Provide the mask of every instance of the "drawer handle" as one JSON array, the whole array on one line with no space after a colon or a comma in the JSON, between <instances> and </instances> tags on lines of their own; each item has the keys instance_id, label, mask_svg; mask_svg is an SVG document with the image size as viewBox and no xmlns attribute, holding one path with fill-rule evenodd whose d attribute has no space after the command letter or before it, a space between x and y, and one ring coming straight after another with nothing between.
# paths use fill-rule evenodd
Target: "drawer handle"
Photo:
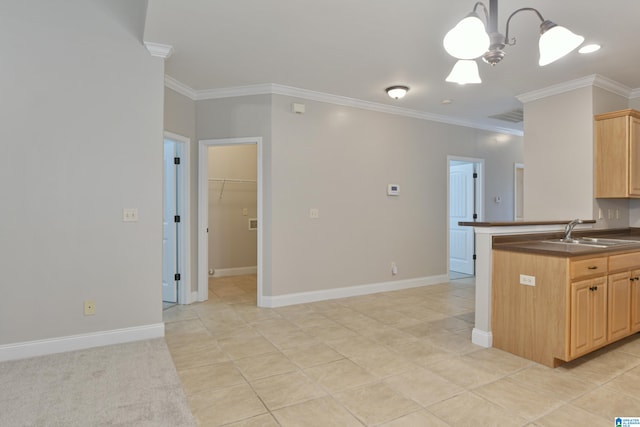
<instances>
[{"instance_id":1,"label":"drawer handle","mask_svg":"<svg viewBox=\"0 0 640 427\"><path fill-rule=\"evenodd\" d=\"M595 270L599 268L596 266L588 266L587 268L590 270Z\"/></svg>"}]
</instances>

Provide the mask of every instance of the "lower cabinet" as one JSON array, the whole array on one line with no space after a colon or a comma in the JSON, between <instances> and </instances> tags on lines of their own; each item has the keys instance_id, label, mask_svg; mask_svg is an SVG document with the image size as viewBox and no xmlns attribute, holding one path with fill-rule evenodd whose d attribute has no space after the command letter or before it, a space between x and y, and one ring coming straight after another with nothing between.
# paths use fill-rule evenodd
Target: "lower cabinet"
<instances>
[{"instance_id":1,"label":"lower cabinet","mask_svg":"<svg viewBox=\"0 0 640 427\"><path fill-rule=\"evenodd\" d=\"M609 343L625 337L631 333L631 294L632 284L636 277L632 277L632 273L627 271L615 274L608 275L608 328L607 336Z\"/></svg>"},{"instance_id":2,"label":"lower cabinet","mask_svg":"<svg viewBox=\"0 0 640 427\"><path fill-rule=\"evenodd\" d=\"M640 331L640 270L636 270L631 273L630 284L631 282L631 331L636 332Z\"/></svg>"},{"instance_id":3,"label":"lower cabinet","mask_svg":"<svg viewBox=\"0 0 640 427\"><path fill-rule=\"evenodd\" d=\"M571 283L570 334L570 358L578 357L606 344L607 340L607 317L608 307L607 302L608 294L607 290L608 284L605 276L593 279Z\"/></svg>"}]
</instances>

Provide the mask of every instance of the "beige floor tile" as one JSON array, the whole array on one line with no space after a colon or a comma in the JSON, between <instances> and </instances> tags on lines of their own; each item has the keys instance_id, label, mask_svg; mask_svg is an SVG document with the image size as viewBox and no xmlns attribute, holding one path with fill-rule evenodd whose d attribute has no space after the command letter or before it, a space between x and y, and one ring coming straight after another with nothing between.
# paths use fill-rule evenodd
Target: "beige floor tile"
<instances>
[{"instance_id":1,"label":"beige floor tile","mask_svg":"<svg viewBox=\"0 0 640 427\"><path fill-rule=\"evenodd\" d=\"M165 324L165 335L170 339L182 337L186 335L193 334L208 333L201 320L199 319L193 319L170 322Z\"/></svg>"},{"instance_id":2,"label":"beige floor tile","mask_svg":"<svg viewBox=\"0 0 640 427\"><path fill-rule=\"evenodd\" d=\"M344 358L344 356L325 344L321 343L284 349L283 352L289 359L301 368L306 368L339 360Z\"/></svg>"},{"instance_id":3,"label":"beige floor tile","mask_svg":"<svg viewBox=\"0 0 640 427\"><path fill-rule=\"evenodd\" d=\"M317 343L320 341L315 337L311 336L300 330L286 330L288 331L275 332L263 335L273 344L281 350L303 346L309 346Z\"/></svg>"},{"instance_id":4,"label":"beige floor tile","mask_svg":"<svg viewBox=\"0 0 640 427\"><path fill-rule=\"evenodd\" d=\"M201 392L205 390L225 388L235 385L242 384L246 384L245 380L238 370L234 366L232 362L224 362L178 371L184 390L187 395L192 395Z\"/></svg>"},{"instance_id":5,"label":"beige floor tile","mask_svg":"<svg viewBox=\"0 0 640 427\"><path fill-rule=\"evenodd\" d=\"M362 336L357 336L344 339L328 341L328 345L341 354L347 357L365 356L372 353L385 350L385 346L366 337Z\"/></svg>"},{"instance_id":6,"label":"beige floor tile","mask_svg":"<svg viewBox=\"0 0 640 427\"><path fill-rule=\"evenodd\" d=\"M385 384L379 383L375 383L352 389L336 394L335 398L362 421L367 425L375 425L390 421L421 409L418 405L411 400L406 398Z\"/></svg>"},{"instance_id":7,"label":"beige floor tile","mask_svg":"<svg viewBox=\"0 0 640 427\"><path fill-rule=\"evenodd\" d=\"M423 340L417 340L419 341L401 343L393 347L393 351L397 353L416 364L425 367L430 366L438 362L449 359L454 355Z\"/></svg>"},{"instance_id":8,"label":"beige floor tile","mask_svg":"<svg viewBox=\"0 0 640 427\"><path fill-rule=\"evenodd\" d=\"M435 404L427 408L432 413L452 426L460 427L493 426L522 426L526 423L525 419L514 415L507 410L470 392L468 392Z\"/></svg>"},{"instance_id":9,"label":"beige floor tile","mask_svg":"<svg viewBox=\"0 0 640 427\"><path fill-rule=\"evenodd\" d=\"M520 383L509 378L505 378L475 389L474 393L530 421L531 421L553 411L564 403L561 401L550 397L545 393L526 388Z\"/></svg>"},{"instance_id":10,"label":"beige floor tile","mask_svg":"<svg viewBox=\"0 0 640 427\"><path fill-rule=\"evenodd\" d=\"M350 388L352 388L377 381L377 377L373 375L347 358L305 369L305 374L331 393L335 393Z\"/></svg>"},{"instance_id":11,"label":"beige floor tile","mask_svg":"<svg viewBox=\"0 0 640 427\"><path fill-rule=\"evenodd\" d=\"M457 332L444 332L435 332L423 338L433 345L453 353L461 355L484 349L483 348L471 342L471 333L463 332L465 333Z\"/></svg>"},{"instance_id":12,"label":"beige floor tile","mask_svg":"<svg viewBox=\"0 0 640 427\"><path fill-rule=\"evenodd\" d=\"M519 383L524 387L542 392L555 399L565 401L569 401L596 388L598 384L581 380L580 378L565 371L559 369L555 369L536 364L526 369L520 371L510 376L510 378Z\"/></svg>"},{"instance_id":13,"label":"beige floor tile","mask_svg":"<svg viewBox=\"0 0 640 427\"><path fill-rule=\"evenodd\" d=\"M280 409L272 412L282 427L328 427L332 426L349 427L362 427L361 423L342 406L336 402L333 398L329 396L312 400Z\"/></svg>"},{"instance_id":14,"label":"beige floor tile","mask_svg":"<svg viewBox=\"0 0 640 427\"><path fill-rule=\"evenodd\" d=\"M622 393L628 394L633 397L640 397L640 367L637 367L615 378L611 381L606 384L607 387L612 388Z\"/></svg>"},{"instance_id":15,"label":"beige floor tile","mask_svg":"<svg viewBox=\"0 0 640 427\"><path fill-rule=\"evenodd\" d=\"M420 411L409 414L396 419L387 423L381 424L380 427L448 427L449 425L426 410L420 410Z\"/></svg>"},{"instance_id":16,"label":"beige floor tile","mask_svg":"<svg viewBox=\"0 0 640 427\"><path fill-rule=\"evenodd\" d=\"M375 341L389 347L394 347L405 343L417 341L417 338L410 334L402 331L395 328L390 327L387 327L371 332L362 332L362 334Z\"/></svg>"},{"instance_id":17,"label":"beige floor tile","mask_svg":"<svg viewBox=\"0 0 640 427\"><path fill-rule=\"evenodd\" d=\"M635 356L621 351L610 351L604 349L560 366L556 369L566 370L571 373L579 375L583 379L602 384L627 371L635 367L640 365L640 357Z\"/></svg>"},{"instance_id":18,"label":"beige floor tile","mask_svg":"<svg viewBox=\"0 0 640 427\"><path fill-rule=\"evenodd\" d=\"M267 353L272 353L278 351L276 347L263 337L248 337L243 336L239 337L222 338L217 341L221 349L225 352L233 359L237 359Z\"/></svg>"},{"instance_id":19,"label":"beige floor tile","mask_svg":"<svg viewBox=\"0 0 640 427\"><path fill-rule=\"evenodd\" d=\"M178 321L197 319L198 318L198 314L192 306L188 305L176 305L163 311L163 322L168 323Z\"/></svg>"},{"instance_id":20,"label":"beige floor tile","mask_svg":"<svg viewBox=\"0 0 640 427\"><path fill-rule=\"evenodd\" d=\"M447 399L452 396L463 393L465 390L459 386L434 373L424 369L417 369L398 375L387 378L384 383L401 394L425 407L437 402Z\"/></svg>"},{"instance_id":21,"label":"beige floor tile","mask_svg":"<svg viewBox=\"0 0 640 427\"><path fill-rule=\"evenodd\" d=\"M617 343L616 351L628 353L640 358L640 334L635 334Z\"/></svg>"},{"instance_id":22,"label":"beige floor tile","mask_svg":"<svg viewBox=\"0 0 640 427\"><path fill-rule=\"evenodd\" d=\"M234 362L235 365L247 380L254 380L280 374L297 371L299 368L280 352L274 353L267 353L240 359L236 359Z\"/></svg>"},{"instance_id":23,"label":"beige floor tile","mask_svg":"<svg viewBox=\"0 0 640 427\"><path fill-rule=\"evenodd\" d=\"M351 338L357 336L356 332L337 323L333 322L334 324L323 326L313 326L302 329L304 332L321 340L327 341L332 340L338 340L347 338Z\"/></svg>"},{"instance_id":24,"label":"beige floor tile","mask_svg":"<svg viewBox=\"0 0 640 427\"><path fill-rule=\"evenodd\" d=\"M616 417L623 416L640 416L640 396L633 397L629 395L621 393L614 388L609 387L605 385L571 402L574 405L608 420L612 420Z\"/></svg>"},{"instance_id":25,"label":"beige floor tile","mask_svg":"<svg viewBox=\"0 0 640 427\"><path fill-rule=\"evenodd\" d=\"M467 389L471 389L497 380L504 375L494 371L489 371L481 367L474 365L473 362L456 357L453 357L425 368L436 373L453 383Z\"/></svg>"},{"instance_id":26,"label":"beige floor tile","mask_svg":"<svg viewBox=\"0 0 640 427\"><path fill-rule=\"evenodd\" d=\"M531 361L501 350L494 348L486 348L463 355L460 359L472 361L471 363L481 366L487 370L499 372L506 375L511 374L531 366L535 365L535 363Z\"/></svg>"},{"instance_id":27,"label":"beige floor tile","mask_svg":"<svg viewBox=\"0 0 640 427\"><path fill-rule=\"evenodd\" d=\"M255 393L248 384L243 384L238 386L222 389L205 391L191 396L187 396L188 402L197 421L200 426L212 427L248 419L262 414L266 414L267 410Z\"/></svg>"},{"instance_id":28,"label":"beige floor tile","mask_svg":"<svg viewBox=\"0 0 640 427\"><path fill-rule=\"evenodd\" d=\"M215 340L209 339L198 342L191 342L175 348L171 350L173 360L177 370L182 370L217 363L224 362L229 360L228 356L219 348Z\"/></svg>"},{"instance_id":29,"label":"beige floor tile","mask_svg":"<svg viewBox=\"0 0 640 427\"><path fill-rule=\"evenodd\" d=\"M265 405L271 410L277 409L316 398L322 397L327 394L314 382L300 372L293 372L250 382L252 386Z\"/></svg>"},{"instance_id":30,"label":"beige floor tile","mask_svg":"<svg viewBox=\"0 0 640 427\"><path fill-rule=\"evenodd\" d=\"M557 427L578 426L601 427L610 427L614 426L613 420L607 420L567 403L553 412L537 420L533 424L534 426L543 427Z\"/></svg>"},{"instance_id":31,"label":"beige floor tile","mask_svg":"<svg viewBox=\"0 0 640 427\"><path fill-rule=\"evenodd\" d=\"M224 427L279 427L280 425L273 417L271 414L264 414L254 417L250 418L230 424L228 424Z\"/></svg>"},{"instance_id":32,"label":"beige floor tile","mask_svg":"<svg viewBox=\"0 0 640 427\"><path fill-rule=\"evenodd\" d=\"M350 357L354 362L373 374L380 378L385 378L392 375L395 375L409 371L415 370L417 366L401 356L385 348L368 354Z\"/></svg>"}]
</instances>

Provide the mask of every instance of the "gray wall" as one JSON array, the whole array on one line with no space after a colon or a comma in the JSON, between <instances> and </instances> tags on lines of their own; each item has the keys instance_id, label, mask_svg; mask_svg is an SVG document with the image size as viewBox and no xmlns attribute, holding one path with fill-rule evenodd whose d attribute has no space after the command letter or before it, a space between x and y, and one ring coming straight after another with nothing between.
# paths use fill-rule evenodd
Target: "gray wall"
<instances>
[{"instance_id":1,"label":"gray wall","mask_svg":"<svg viewBox=\"0 0 640 427\"><path fill-rule=\"evenodd\" d=\"M190 173L188 186L189 190L190 234L190 252L191 256L190 269L190 290L195 293L198 288L197 280L198 246L197 220L198 214L198 140L196 134L196 111L195 102L189 98L170 89L165 87L164 114L164 130L190 139L189 147Z\"/></svg>"},{"instance_id":2,"label":"gray wall","mask_svg":"<svg viewBox=\"0 0 640 427\"><path fill-rule=\"evenodd\" d=\"M0 136L4 149L0 162L0 193L2 197L2 220L0 224L0 268L2 272L3 295L0 299L0 344L18 342L162 323L161 287L163 59L151 57L140 40L147 1L69 0L64 2L7 0L3 2L0 20L3 36L3 64L0 68L1 118ZM138 207L140 220L136 223L122 223L122 209L126 207ZM97 315L83 317L83 300L95 300Z\"/></svg>"},{"instance_id":3,"label":"gray wall","mask_svg":"<svg viewBox=\"0 0 640 427\"><path fill-rule=\"evenodd\" d=\"M446 210L447 155L484 158L486 172L485 195L502 195L502 205L487 207L488 220L512 219L513 163L522 161L522 138L462 127L278 95L260 95L196 101L196 127L198 140L221 138L258 136L263 138L264 196L264 276L263 289L265 295L272 296L446 274L447 264L447 224ZM401 185L401 197L393 198L386 197L386 187L390 182ZM306 115L291 114L291 102L303 102L307 108ZM319 208L320 219L309 219L309 208ZM391 277L390 264L394 260L398 265L400 274Z\"/></svg>"}]
</instances>

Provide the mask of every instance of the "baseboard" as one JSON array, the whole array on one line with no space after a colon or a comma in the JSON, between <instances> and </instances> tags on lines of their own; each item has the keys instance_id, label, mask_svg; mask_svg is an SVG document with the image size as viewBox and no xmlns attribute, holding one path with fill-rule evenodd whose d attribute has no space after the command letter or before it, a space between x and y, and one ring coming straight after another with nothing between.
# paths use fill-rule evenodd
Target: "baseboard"
<instances>
[{"instance_id":1,"label":"baseboard","mask_svg":"<svg viewBox=\"0 0 640 427\"><path fill-rule=\"evenodd\" d=\"M214 269L214 275L209 277L224 277L241 275L252 274L257 274L257 266L250 266L246 267L231 268L221 269Z\"/></svg>"},{"instance_id":2,"label":"baseboard","mask_svg":"<svg viewBox=\"0 0 640 427\"><path fill-rule=\"evenodd\" d=\"M103 346L156 338L160 338L164 336L164 323L163 323L91 333L16 343L4 345L0 345L0 362L46 355L51 354Z\"/></svg>"},{"instance_id":3,"label":"baseboard","mask_svg":"<svg viewBox=\"0 0 640 427\"><path fill-rule=\"evenodd\" d=\"M297 293L274 296L263 296L263 307L268 307L272 308L304 303L314 302L327 300L385 292L445 283L449 281L448 275L433 276L403 280L362 285L324 290Z\"/></svg>"},{"instance_id":4,"label":"baseboard","mask_svg":"<svg viewBox=\"0 0 640 427\"><path fill-rule=\"evenodd\" d=\"M472 331L472 343L486 348L492 348L492 332L483 331L475 328Z\"/></svg>"}]
</instances>

